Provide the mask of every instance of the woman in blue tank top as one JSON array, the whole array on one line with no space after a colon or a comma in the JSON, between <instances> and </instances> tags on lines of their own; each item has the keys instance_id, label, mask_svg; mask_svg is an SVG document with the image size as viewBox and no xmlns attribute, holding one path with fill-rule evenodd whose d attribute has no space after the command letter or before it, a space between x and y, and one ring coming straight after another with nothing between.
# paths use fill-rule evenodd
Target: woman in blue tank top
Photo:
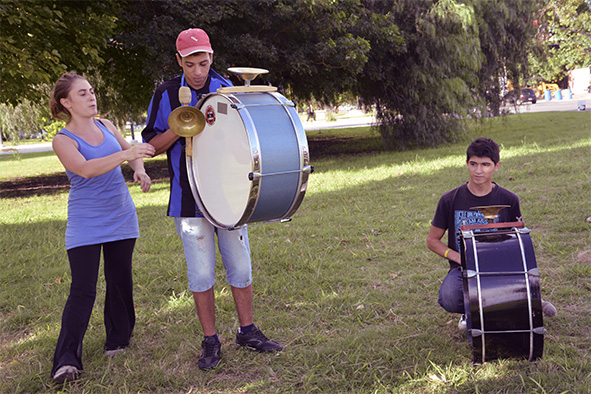
<instances>
[{"instance_id":1,"label":"woman in blue tank top","mask_svg":"<svg viewBox=\"0 0 591 394\"><path fill-rule=\"evenodd\" d=\"M109 356L128 347L135 320L132 285L132 257L135 241L140 235L135 207L121 171L120 165L127 161L134 172L133 178L145 193L150 189L151 181L144 168L143 158L153 157L154 148L148 144L130 145L109 120L96 120L97 110L96 98L93 89L86 79L73 73L66 73L59 78L51 94L50 109L54 118L66 120L67 124L53 139L53 149L66 170L71 185L68 203L68 215L66 235L66 248L70 264L72 280L70 291L63 313L61 330L56 348L51 375L57 383L77 379L83 367L81 358L83 338L89 322L95 298L101 251L104 256L104 272L107 285L104 312L106 335L105 350Z\"/></svg>"}]
</instances>

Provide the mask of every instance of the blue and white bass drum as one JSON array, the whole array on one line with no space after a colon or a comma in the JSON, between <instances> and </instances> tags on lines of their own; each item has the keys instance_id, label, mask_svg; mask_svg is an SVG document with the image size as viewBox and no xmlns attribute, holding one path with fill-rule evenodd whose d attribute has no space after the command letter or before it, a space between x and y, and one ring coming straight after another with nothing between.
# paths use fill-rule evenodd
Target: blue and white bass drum
<instances>
[{"instance_id":1,"label":"blue and white bass drum","mask_svg":"<svg viewBox=\"0 0 591 394\"><path fill-rule=\"evenodd\" d=\"M217 228L234 229L251 223L285 221L289 220L301 204L307 188L308 178L313 169L309 162L309 151L305 133L294 104L270 86L252 86L248 83L244 86L222 88L203 97L196 106L205 116L205 126L202 132L192 137L191 151L187 156L187 170L193 194L202 213Z\"/></svg>"}]
</instances>

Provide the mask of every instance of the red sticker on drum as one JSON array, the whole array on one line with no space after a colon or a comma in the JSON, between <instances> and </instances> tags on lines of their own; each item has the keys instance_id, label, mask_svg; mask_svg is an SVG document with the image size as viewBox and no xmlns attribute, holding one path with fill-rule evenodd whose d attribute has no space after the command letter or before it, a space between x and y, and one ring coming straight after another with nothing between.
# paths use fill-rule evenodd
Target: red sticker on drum
<instances>
[{"instance_id":1,"label":"red sticker on drum","mask_svg":"<svg viewBox=\"0 0 591 394\"><path fill-rule=\"evenodd\" d=\"M212 106L211 105L206 108L205 115L206 121L209 125L213 125L214 124L216 119L216 115L214 110Z\"/></svg>"}]
</instances>

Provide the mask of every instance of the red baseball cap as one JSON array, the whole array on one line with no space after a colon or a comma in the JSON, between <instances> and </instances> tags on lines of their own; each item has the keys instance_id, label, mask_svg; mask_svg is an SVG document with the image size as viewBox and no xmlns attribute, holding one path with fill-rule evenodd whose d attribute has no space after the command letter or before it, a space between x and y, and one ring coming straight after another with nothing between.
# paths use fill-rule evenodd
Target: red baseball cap
<instances>
[{"instance_id":1,"label":"red baseball cap","mask_svg":"<svg viewBox=\"0 0 591 394\"><path fill-rule=\"evenodd\" d=\"M183 31L177 36L176 46L177 50L181 57L185 57L192 54L200 52L213 53L209 38L207 34L204 30L197 28L192 28Z\"/></svg>"}]
</instances>

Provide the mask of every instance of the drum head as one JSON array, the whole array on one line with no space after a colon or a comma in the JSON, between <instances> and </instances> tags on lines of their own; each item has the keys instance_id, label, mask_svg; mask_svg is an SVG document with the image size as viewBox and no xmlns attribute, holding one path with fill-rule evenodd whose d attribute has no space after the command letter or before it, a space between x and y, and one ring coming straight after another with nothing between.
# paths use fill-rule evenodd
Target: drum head
<instances>
[{"instance_id":1,"label":"drum head","mask_svg":"<svg viewBox=\"0 0 591 394\"><path fill-rule=\"evenodd\" d=\"M200 108L205 115L206 123L203 132L193 138L192 168L200 202L199 206L205 215L214 218L216 223L221 227L231 228L240 221L248 202L252 184L248 177L253 167L253 163L249 138L243 121L238 111L231 107L232 102L225 96L216 94L205 97Z\"/></svg>"}]
</instances>

